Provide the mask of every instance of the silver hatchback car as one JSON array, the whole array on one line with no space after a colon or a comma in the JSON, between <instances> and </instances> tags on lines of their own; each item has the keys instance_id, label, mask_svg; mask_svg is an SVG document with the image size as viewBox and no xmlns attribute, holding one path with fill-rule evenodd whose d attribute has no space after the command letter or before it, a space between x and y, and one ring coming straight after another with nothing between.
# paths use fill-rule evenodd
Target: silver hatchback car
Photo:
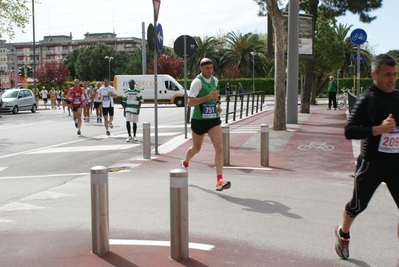
<instances>
[{"instance_id":1,"label":"silver hatchback car","mask_svg":"<svg viewBox=\"0 0 399 267\"><path fill-rule=\"evenodd\" d=\"M3 112L11 112L14 114L18 113L19 111L30 110L33 114L37 109L35 97L31 90L25 89L9 89L5 91L4 91L2 95L2 100L3 104L1 108L2 113Z\"/></svg>"}]
</instances>

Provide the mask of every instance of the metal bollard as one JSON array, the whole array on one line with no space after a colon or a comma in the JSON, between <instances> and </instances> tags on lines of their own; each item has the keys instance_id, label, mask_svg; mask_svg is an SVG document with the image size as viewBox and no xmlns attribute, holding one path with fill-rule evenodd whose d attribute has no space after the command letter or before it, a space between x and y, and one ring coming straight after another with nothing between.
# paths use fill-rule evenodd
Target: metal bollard
<instances>
[{"instance_id":1,"label":"metal bollard","mask_svg":"<svg viewBox=\"0 0 399 267\"><path fill-rule=\"evenodd\" d=\"M229 126L225 125L227 126L222 126L222 130L223 156L223 164L226 165L230 165L230 139Z\"/></svg>"},{"instance_id":2,"label":"metal bollard","mask_svg":"<svg viewBox=\"0 0 399 267\"><path fill-rule=\"evenodd\" d=\"M92 224L92 253L96 255L101 256L109 253L109 215L108 192L108 169L103 166L96 166L91 168L91 202Z\"/></svg>"},{"instance_id":3,"label":"metal bollard","mask_svg":"<svg viewBox=\"0 0 399 267\"><path fill-rule=\"evenodd\" d=\"M260 158L261 164L261 166L269 166L269 125L261 124L261 129L260 142L261 160Z\"/></svg>"},{"instance_id":4,"label":"metal bollard","mask_svg":"<svg viewBox=\"0 0 399 267\"><path fill-rule=\"evenodd\" d=\"M150 123L146 122L144 122L143 125L143 158L146 159L151 159L151 138L150 127Z\"/></svg>"},{"instance_id":5,"label":"metal bollard","mask_svg":"<svg viewBox=\"0 0 399 267\"><path fill-rule=\"evenodd\" d=\"M188 178L188 174L186 170L178 169L174 169L170 171L170 219L171 241L170 247L171 251L171 254L170 258L177 261L189 260L188 243Z\"/></svg>"}]
</instances>

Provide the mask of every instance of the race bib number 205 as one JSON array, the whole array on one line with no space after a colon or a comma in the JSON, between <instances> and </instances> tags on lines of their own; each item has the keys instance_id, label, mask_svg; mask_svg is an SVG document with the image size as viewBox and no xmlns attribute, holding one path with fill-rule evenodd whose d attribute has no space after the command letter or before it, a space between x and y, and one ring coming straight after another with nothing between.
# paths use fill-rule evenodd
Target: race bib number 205
<instances>
[{"instance_id":1,"label":"race bib number 205","mask_svg":"<svg viewBox=\"0 0 399 267\"><path fill-rule=\"evenodd\" d=\"M395 131L394 131L387 133L381 135L380 143L378 149L379 152L388 153L399 153L399 126L397 126Z\"/></svg>"}]
</instances>

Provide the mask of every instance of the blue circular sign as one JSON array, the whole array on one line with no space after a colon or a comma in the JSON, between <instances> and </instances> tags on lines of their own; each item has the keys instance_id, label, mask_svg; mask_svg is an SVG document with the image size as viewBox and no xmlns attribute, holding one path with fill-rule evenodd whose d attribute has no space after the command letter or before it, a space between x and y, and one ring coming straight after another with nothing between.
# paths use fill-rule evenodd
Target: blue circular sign
<instances>
[{"instance_id":1,"label":"blue circular sign","mask_svg":"<svg viewBox=\"0 0 399 267\"><path fill-rule=\"evenodd\" d=\"M161 24L157 24L156 39L157 46L158 50L162 50L163 46L163 39L164 41L163 30Z\"/></svg>"},{"instance_id":2,"label":"blue circular sign","mask_svg":"<svg viewBox=\"0 0 399 267\"><path fill-rule=\"evenodd\" d=\"M362 29L359 28L352 31L350 37L351 42L356 45L360 45L367 41L367 33Z\"/></svg>"},{"instance_id":3,"label":"blue circular sign","mask_svg":"<svg viewBox=\"0 0 399 267\"><path fill-rule=\"evenodd\" d=\"M365 58L363 54L361 52L360 54L360 63L363 63ZM357 62L358 57L357 52L355 55L354 53L353 60L355 62Z\"/></svg>"}]
</instances>

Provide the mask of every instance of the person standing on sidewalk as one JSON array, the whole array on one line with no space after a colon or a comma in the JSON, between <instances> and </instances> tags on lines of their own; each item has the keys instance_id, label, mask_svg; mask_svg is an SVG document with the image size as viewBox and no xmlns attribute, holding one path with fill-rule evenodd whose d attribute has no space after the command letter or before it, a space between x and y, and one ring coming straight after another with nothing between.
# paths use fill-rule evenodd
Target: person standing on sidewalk
<instances>
[{"instance_id":1,"label":"person standing on sidewalk","mask_svg":"<svg viewBox=\"0 0 399 267\"><path fill-rule=\"evenodd\" d=\"M122 100L122 105L124 109L124 115L126 119L126 128L128 133L128 137L125 142L129 142L132 140L137 141L136 135L137 129L137 123L139 119L139 115L141 104L143 100L140 89L135 88L135 81L130 79L128 83L129 85L129 89L125 90ZM133 139L131 133L131 121L133 124Z\"/></svg>"},{"instance_id":2,"label":"person standing on sidewalk","mask_svg":"<svg viewBox=\"0 0 399 267\"><path fill-rule=\"evenodd\" d=\"M231 88L229 83L228 81L225 87L225 91L226 101L229 101L230 100Z\"/></svg>"},{"instance_id":3,"label":"person standing on sidewalk","mask_svg":"<svg viewBox=\"0 0 399 267\"><path fill-rule=\"evenodd\" d=\"M334 77L332 76L329 77L330 80L328 84L328 96L329 100L328 105L328 110L331 110L331 107L332 103L335 111L337 109L337 105L336 96L338 91L338 87L336 82L334 81Z\"/></svg>"},{"instance_id":4,"label":"person standing on sidewalk","mask_svg":"<svg viewBox=\"0 0 399 267\"><path fill-rule=\"evenodd\" d=\"M399 141L399 127L397 126L399 122L399 90L394 88L397 77L397 63L395 59L389 55L385 54L377 55L372 61L371 68L371 75L373 79L373 84L360 96L355 105L345 129L345 137L348 139L365 139L361 154L358 157L354 181L354 187L352 199L346 205L343 212L342 224L335 228L336 243L335 248L336 252L340 258L347 259L349 255L350 228L355 219L361 212L365 210L375 191L382 182L386 184L399 210ZM399 223L398 225L397 234L399 239Z\"/></svg>"},{"instance_id":5,"label":"person standing on sidewalk","mask_svg":"<svg viewBox=\"0 0 399 267\"><path fill-rule=\"evenodd\" d=\"M180 163L180 167L187 170L190 160L200 151L205 134L208 133L215 150L215 157L214 161L216 169L217 182L215 190L220 191L231 188L231 183L228 181L224 181L222 176L223 168L223 152L222 133L220 116L219 114L222 110L218 99L219 93L217 90L218 79L212 75L213 73L213 62L208 58L203 58L200 62L200 69L201 73L192 81L188 95L187 105L190 107L194 107L191 120L192 138L193 145L187 150L185 158Z\"/></svg>"},{"instance_id":6,"label":"person standing on sidewalk","mask_svg":"<svg viewBox=\"0 0 399 267\"><path fill-rule=\"evenodd\" d=\"M114 87L110 86L108 78L104 78L104 86L99 89L97 93L97 98L102 100L102 111L104 119L104 125L106 129L106 133L109 137L110 135L109 128L113 129L113 123L112 125L114 113L114 103L113 98L117 97L117 93Z\"/></svg>"}]
</instances>

